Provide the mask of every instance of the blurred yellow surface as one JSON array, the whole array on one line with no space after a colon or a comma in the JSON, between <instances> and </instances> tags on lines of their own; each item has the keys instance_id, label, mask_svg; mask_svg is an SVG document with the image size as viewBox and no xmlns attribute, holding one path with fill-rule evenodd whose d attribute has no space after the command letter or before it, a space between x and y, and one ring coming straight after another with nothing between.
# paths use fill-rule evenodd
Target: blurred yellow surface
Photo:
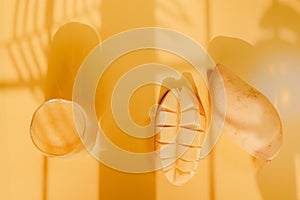
<instances>
[{"instance_id":1,"label":"blurred yellow surface","mask_svg":"<svg viewBox=\"0 0 300 200\"><path fill-rule=\"evenodd\" d=\"M60 200L65 199L79 200L83 199L96 200L132 199L173 200L190 199L235 200L286 199L293 200L300 199L300 141L299 129L300 111L299 101L300 49L300 0L226 0L193 0L189 1L179 0L86 0L0 0L0 131L2 137L0 141L0 199ZM194 177L184 187L177 187L170 184L161 171L145 174L130 174L118 172L103 165L87 154L68 159L46 158L34 147L29 135L29 127L32 115L37 107L46 100L45 83L48 71L49 45L55 33L63 24L74 21L88 24L97 31L102 41L122 31L140 27L156 26L169 28L184 33L206 48L216 63L222 63L265 94L277 107L282 119L284 131L284 141L281 153L271 162L265 163L254 159L228 139L227 135L223 135L210 156L201 161ZM182 59L166 53L147 50L132 53L120 58L114 63L100 82L98 91L109 94L113 85L123 73L137 65L156 61L176 67L184 66ZM151 151L153 140L136 140L122 133L112 121L111 114L104 111L109 102L109 98L105 98L97 107L104 128L114 130L116 134L110 137L120 147L138 152ZM141 124L147 122L147 116L138 114L137 110L146 110L155 99L146 99L142 94L146 92L150 96L157 96L159 88L151 85L136 92L135 97L139 103L133 107L133 117Z\"/></svg>"}]
</instances>

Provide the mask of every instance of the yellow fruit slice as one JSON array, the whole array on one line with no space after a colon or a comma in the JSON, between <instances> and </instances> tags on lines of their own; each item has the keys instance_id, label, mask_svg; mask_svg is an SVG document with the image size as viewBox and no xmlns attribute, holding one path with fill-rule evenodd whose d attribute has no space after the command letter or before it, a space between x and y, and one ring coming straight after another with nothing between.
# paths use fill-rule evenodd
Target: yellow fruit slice
<instances>
[{"instance_id":1,"label":"yellow fruit slice","mask_svg":"<svg viewBox=\"0 0 300 200\"><path fill-rule=\"evenodd\" d=\"M37 148L47 156L65 156L73 154L78 152L82 150L82 146L78 133L84 133L85 125L85 121L82 110L79 107L79 106L69 101L59 99L55 99L46 102L39 107L34 114L32 120L30 129L31 131L31 137L33 142ZM77 116L77 124L74 123L73 116Z\"/></svg>"},{"instance_id":2,"label":"yellow fruit slice","mask_svg":"<svg viewBox=\"0 0 300 200\"><path fill-rule=\"evenodd\" d=\"M182 185L189 181L195 173L200 155L200 151L204 140L205 124L206 117L202 114L200 112L202 106L196 97L193 92L184 87L182 88L176 88L169 90L162 100L156 115L156 132L157 134L155 139L156 143L156 149L161 151L158 153L164 173L169 182L175 185Z\"/></svg>"},{"instance_id":3,"label":"yellow fruit slice","mask_svg":"<svg viewBox=\"0 0 300 200\"><path fill-rule=\"evenodd\" d=\"M236 144L253 156L263 160L270 160L274 158L279 151L283 138L281 121L276 110L269 100L260 92L246 83L222 65L217 65L210 77L211 95L216 101L220 98L218 94L221 87L220 82L216 77L222 76L226 97L226 114L223 112L218 112L220 109L219 104L213 105L220 116L220 120L225 114L225 123L223 128L223 132L226 132Z\"/></svg>"},{"instance_id":4,"label":"yellow fruit slice","mask_svg":"<svg viewBox=\"0 0 300 200\"><path fill-rule=\"evenodd\" d=\"M66 24L59 28L52 39L50 46L50 52L48 62L48 68L46 84L46 98L47 100L56 98L60 98L68 100L72 100L72 94L74 82L78 71L82 63L93 49L98 45L100 41L97 32L91 27L87 25L75 22L71 22Z\"/></svg>"},{"instance_id":5,"label":"yellow fruit slice","mask_svg":"<svg viewBox=\"0 0 300 200\"><path fill-rule=\"evenodd\" d=\"M92 50L95 47L99 44L99 39L96 31L88 25L72 22L64 25L58 29L51 42L50 52L49 56L45 95L46 100L51 99L40 106L34 114L31 125L31 136L34 143L40 151L49 156L66 156L76 152L82 148L80 140L79 134L83 135L85 124L83 113L77 104L71 102L74 81L80 66L84 60ZM73 114L76 115L77 121L80 128L76 127L73 121Z\"/></svg>"}]
</instances>

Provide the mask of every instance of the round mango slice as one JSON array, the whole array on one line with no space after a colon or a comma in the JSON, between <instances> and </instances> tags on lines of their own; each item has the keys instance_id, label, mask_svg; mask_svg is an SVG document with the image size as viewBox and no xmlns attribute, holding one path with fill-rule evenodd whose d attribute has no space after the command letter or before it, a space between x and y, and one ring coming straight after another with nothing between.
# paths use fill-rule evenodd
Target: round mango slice
<instances>
[{"instance_id":1,"label":"round mango slice","mask_svg":"<svg viewBox=\"0 0 300 200\"><path fill-rule=\"evenodd\" d=\"M51 156L68 156L75 153L79 152L83 149L81 143L78 133L84 133L85 125L85 121L84 116L82 111L78 105L66 100L59 99L55 99L46 102L39 107L34 114L32 120L30 128L31 132L30 131L32 140L35 145L44 155ZM77 116L77 124L74 123L73 116Z\"/></svg>"},{"instance_id":2,"label":"round mango slice","mask_svg":"<svg viewBox=\"0 0 300 200\"><path fill-rule=\"evenodd\" d=\"M64 25L57 30L51 42L48 64L48 68L45 91L45 98L47 101L40 106L35 112L33 116L30 128L30 131L32 139L37 148L45 155L50 156L66 157L82 149L81 141L79 135L84 135L85 123L82 109L75 102L71 102L74 80L81 65L84 60L92 50L95 47L99 44L99 38L97 32L91 27L87 25L75 22L71 22ZM79 120L76 124L73 121L74 116Z\"/></svg>"}]
</instances>

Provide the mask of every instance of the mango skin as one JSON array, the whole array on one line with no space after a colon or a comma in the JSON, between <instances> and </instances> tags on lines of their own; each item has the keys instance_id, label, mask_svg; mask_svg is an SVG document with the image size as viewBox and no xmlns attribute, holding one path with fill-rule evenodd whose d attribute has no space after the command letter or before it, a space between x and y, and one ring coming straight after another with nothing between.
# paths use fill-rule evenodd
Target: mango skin
<instances>
[{"instance_id":1,"label":"mango skin","mask_svg":"<svg viewBox=\"0 0 300 200\"><path fill-rule=\"evenodd\" d=\"M228 69L225 66L218 64L210 75L209 80L211 97L216 99L220 98L218 94L220 89L225 88L225 92L226 96L225 100L226 108L226 113L222 112L218 112L220 119L225 118L223 129L235 143L251 155L259 159L266 160L272 160L278 153L282 144L283 137L281 120L275 108L269 100L259 91L249 85ZM219 106L221 102L217 104L213 105L213 109L222 110ZM218 75L221 75L223 81L224 87L218 78Z\"/></svg>"}]
</instances>

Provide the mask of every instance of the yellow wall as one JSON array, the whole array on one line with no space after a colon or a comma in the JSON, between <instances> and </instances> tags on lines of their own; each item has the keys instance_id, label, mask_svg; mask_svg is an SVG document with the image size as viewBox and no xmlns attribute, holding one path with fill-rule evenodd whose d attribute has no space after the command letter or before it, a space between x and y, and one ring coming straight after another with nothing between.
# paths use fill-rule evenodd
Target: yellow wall
<instances>
[{"instance_id":1,"label":"yellow wall","mask_svg":"<svg viewBox=\"0 0 300 200\"><path fill-rule=\"evenodd\" d=\"M171 199L263 199L300 199L300 149L299 122L300 118L299 91L300 37L300 1L296 0L242 0L192 0L188 1L180 0L128 0L81 0L1 0L0 13L0 129L2 137L0 141L1 158L0 171L0 199L28 199L32 200L89 199L156 199L160 200ZM29 135L29 126L32 115L37 106L43 102L45 93L43 85L47 72L47 60L49 41L59 27L68 21L79 21L90 25L96 29L103 40L119 32L133 28L151 26L167 27L181 32L193 38L206 48L215 61L222 63L262 91L275 103L282 117L284 129L284 143L280 154L272 162L266 163L254 159L233 144L226 135L222 136L219 142L210 156L201 161L196 174L190 182L183 187L176 187L169 184L161 172L148 174L134 175L117 172L100 164L88 154L70 159L47 159L40 154L31 142ZM161 53L159 57L153 57L153 52L142 51L121 59L111 67L126 66L119 73L136 65L153 60L173 65L172 57ZM130 143L122 144L122 140L115 141L125 148L130 148L129 144L137 142L124 137ZM139 148L135 150L150 150L151 139ZM110 71L103 80L111 84L108 79ZM107 84L104 88L107 92L112 85ZM154 88L148 88L150 93Z\"/></svg>"}]
</instances>

